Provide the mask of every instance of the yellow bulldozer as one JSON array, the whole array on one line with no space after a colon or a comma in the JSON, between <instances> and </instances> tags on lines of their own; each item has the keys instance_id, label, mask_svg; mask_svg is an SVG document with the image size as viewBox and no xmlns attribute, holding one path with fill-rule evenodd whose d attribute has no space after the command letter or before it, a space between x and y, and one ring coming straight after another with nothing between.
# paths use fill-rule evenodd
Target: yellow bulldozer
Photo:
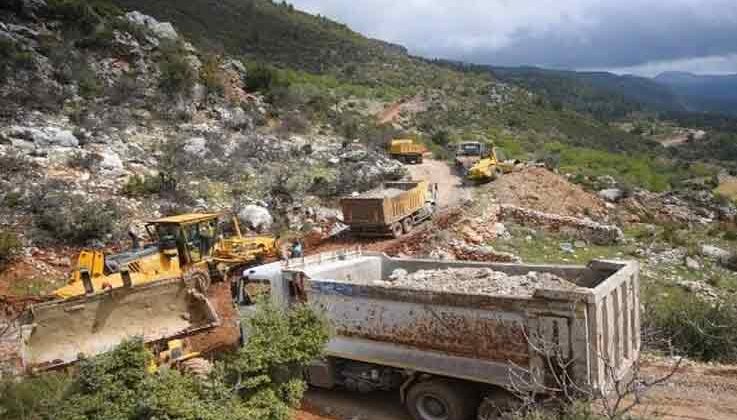
<instances>
[{"instance_id":1,"label":"yellow bulldozer","mask_svg":"<svg viewBox=\"0 0 737 420\"><path fill-rule=\"evenodd\" d=\"M272 236L242 236L237 219L233 217L235 235L224 239L220 233L220 213L192 213L152 220L145 225L150 241L145 247L134 246L133 250L113 255L105 255L99 251L84 251L80 253L77 266L68 285L55 291L56 296L64 299L132 285L139 285L164 279L184 276L194 280L200 290L206 290L212 279L223 279L233 272L271 257L276 257L278 252L277 239Z\"/></svg>"},{"instance_id":2,"label":"yellow bulldozer","mask_svg":"<svg viewBox=\"0 0 737 420\"><path fill-rule=\"evenodd\" d=\"M183 341L170 341L188 337L222 325L218 311L220 287L212 296L209 282L239 276L245 268L277 255L277 238L270 236L243 236L234 217L234 235L224 239L220 232L221 215L214 213L195 213L157 219L146 224L149 240L144 246L138 246L135 239L133 250L109 256L97 251L83 251L79 257L79 265L72 274L69 284L55 291L53 300L32 305L17 321L18 340L11 340L19 347L10 352L19 357L21 369L28 371L51 369L76 362L81 355L92 356L108 351L124 340L137 336L153 346L169 343L168 348L156 353L164 357L158 364L188 365L202 362L196 353L182 348Z\"/></svg>"}]
</instances>

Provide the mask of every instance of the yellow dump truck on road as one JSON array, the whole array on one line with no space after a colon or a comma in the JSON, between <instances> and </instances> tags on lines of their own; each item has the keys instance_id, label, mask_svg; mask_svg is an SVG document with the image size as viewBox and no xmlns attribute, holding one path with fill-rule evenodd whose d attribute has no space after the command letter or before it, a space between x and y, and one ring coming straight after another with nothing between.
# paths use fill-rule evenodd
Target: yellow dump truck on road
<instances>
[{"instance_id":1,"label":"yellow dump truck on road","mask_svg":"<svg viewBox=\"0 0 737 420\"><path fill-rule=\"evenodd\" d=\"M389 182L384 184L382 188L341 199L344 221L349 226L352 233L361 236L389 236L398 237L411 231L413 227L430 218L435 212L437 205L437 184L431 184L425 181L411 181L407 182Z\"/></svg>"}]
</instances>

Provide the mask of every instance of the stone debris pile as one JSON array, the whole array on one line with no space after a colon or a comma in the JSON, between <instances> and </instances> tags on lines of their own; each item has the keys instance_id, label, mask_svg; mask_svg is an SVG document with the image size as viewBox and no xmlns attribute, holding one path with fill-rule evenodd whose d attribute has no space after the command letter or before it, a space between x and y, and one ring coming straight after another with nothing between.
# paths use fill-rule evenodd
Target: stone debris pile
<instances>
[{"instance_id":1,"label":"stone debris pile","mask_svg":"<svg viewBox=\"0 0 737 420\"><path fill-rule=\"evenodd\" d=\"M410 274L405 269L398 269L394 271L387 281L381 283L391 287L421 290L429 290L441 292L478 295L532 297L537 289L575 290L579 287L571 282L549 273L530 272L525 275L512 275L487 268L448 268L450 269L422 270Z\"/></svg>"},{"instance_id":2,"label":"stone debris pile","mask_svg":"<svg viewBox=\"0 0 737 420\"><path fill-rule=\"evenodd\" d=\"M398 196L406 191L401 189L395 188L387 188L385 189L377 189L365 192L361 194L357 194L355 197L359 198L370 199L377 199L392 198Z\"/></svg>"}]
</instances>

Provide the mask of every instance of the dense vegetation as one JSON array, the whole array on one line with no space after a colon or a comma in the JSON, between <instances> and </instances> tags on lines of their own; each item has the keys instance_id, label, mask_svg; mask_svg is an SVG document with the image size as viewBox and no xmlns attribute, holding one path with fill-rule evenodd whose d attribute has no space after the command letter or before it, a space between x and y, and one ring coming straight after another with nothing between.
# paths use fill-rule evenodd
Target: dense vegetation
<instances>
[{"instance_id":1,"label":"dense vegetation","mask_svg":"<svg viewBox=\"0 0 737 420\"><path fill-rule=\"evenodd\" d=\"M152 374L147 368L153 356L140 340L127 341L110 353L81 361L78 375L73 376L63 373L48 374L18 382L9 380L0 384L0 419L15 420L94 420L98 419L139 420L151 419L188 420L288 420L292 409L298 406L306 385L302 378L302 369L307 363L320 355L328 337L326 322L313 311L305 307L299 307L286 313L269 306L262 306L249 323L249 342L234 355L216 366L215 370L206 378L187 375L171 369L164 369Z\"/></svg>"}]
</instances>

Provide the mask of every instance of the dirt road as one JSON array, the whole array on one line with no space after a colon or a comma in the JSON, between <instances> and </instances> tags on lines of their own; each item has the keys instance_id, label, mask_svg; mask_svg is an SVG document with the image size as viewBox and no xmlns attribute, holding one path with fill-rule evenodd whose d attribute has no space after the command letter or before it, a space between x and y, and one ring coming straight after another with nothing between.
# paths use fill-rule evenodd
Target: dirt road
<instances>
[{"instance_id":1,"label":"dirt road","mask_svg":"<svg viewBox=\"0 0 737 420\"><path fill-rule=\"evenodd\" d=\"M410 165L407 167L413 179L418 180L425 180L433 183L437 183L439 187L439 204L441 208L446 208L455 207L472 198L471 191L469 187L463 185L463 180L453 169L447 162L429 159L418 165Z\"/></svg>"},{"instance_id":2,"label":"dirt road","mask_svg":"<svg viewBox=\"0 0 737 420\"><path fill-rule=\"evenodd\" d=\"M653 418L669 420L737 420L737 366L712 366L701 364L692 364L684 367L676 375L667 382L650 389L646 394L641 405L634 412L644 418ZM359 418L363 420L412 420L404 409L396 393L374 393L366 395L334 390L334 391L311 389L306 395L304 408L296 415L296 420L347 420ZM645 379L653 379L666 375L669 371L670 365L663 361L652 361L648 360L643 363L642 374Z\"/></svg>"}]
</instances>

